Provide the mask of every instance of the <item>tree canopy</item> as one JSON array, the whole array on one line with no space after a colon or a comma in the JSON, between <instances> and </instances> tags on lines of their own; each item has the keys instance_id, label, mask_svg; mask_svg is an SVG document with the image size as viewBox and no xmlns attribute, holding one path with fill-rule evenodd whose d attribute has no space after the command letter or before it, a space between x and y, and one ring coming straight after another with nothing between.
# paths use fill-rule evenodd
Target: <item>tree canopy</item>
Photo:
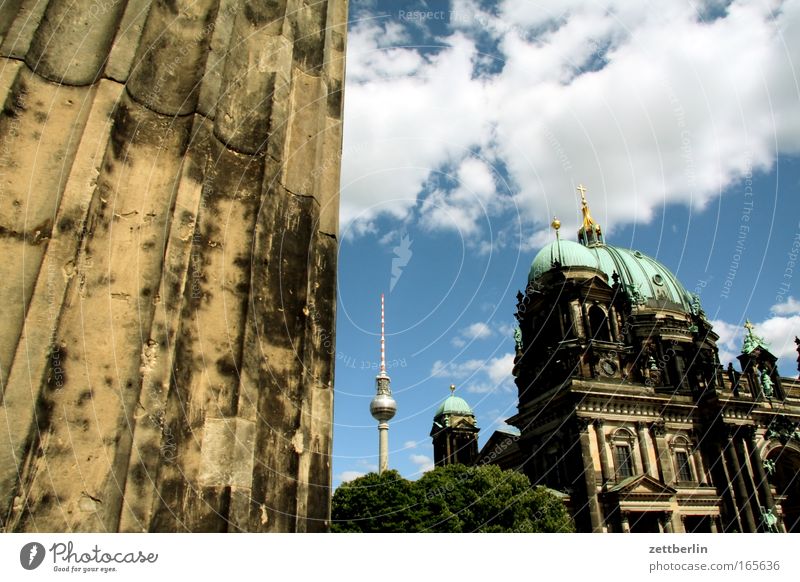
<instances>
[{"instance_id":1,"label":"tree canopy","mask_svg":"<svg viewBox=\"0 0 800 582\"><path fill-rule=\"evenodd\" d=\"M426 473L417 481L406 480L396 471L387 471L380 475L371 473L341 485L333 494L332 531L341 532L573 532L574 525L561 500L545 487L533 487L526 475L513 471L504 471L495 465L469 466L456 464L436 468Z\"/></svg>"}]
</instances>

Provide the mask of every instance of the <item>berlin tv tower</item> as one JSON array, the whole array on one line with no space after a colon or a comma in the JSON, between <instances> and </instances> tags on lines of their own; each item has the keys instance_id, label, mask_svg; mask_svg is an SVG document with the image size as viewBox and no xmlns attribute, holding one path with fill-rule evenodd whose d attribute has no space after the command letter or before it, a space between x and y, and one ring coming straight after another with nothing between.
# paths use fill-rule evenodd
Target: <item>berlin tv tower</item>
<instances>
[{"instance_id":1,"label":"berlin tv tower","mask_svg":"<svg viewBox=\"0 0 800 582\"><path fill-rule=\"evenodd\" d=\"M371 415L378 421L379 443L379 475L388 469L388 422L396 415L396 401L391 397L390 377L386 374L385 353L384 312L384 295L381 293L381 361L379 373L376 377L376 394L370 404Z\"/></svg>"}]
</instances>

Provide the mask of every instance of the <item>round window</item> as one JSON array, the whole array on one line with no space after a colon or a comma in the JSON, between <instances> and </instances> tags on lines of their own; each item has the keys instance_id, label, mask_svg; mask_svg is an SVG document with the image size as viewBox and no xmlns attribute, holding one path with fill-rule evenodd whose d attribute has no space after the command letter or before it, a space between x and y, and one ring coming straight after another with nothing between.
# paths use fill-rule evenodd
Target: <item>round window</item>
<instances>
[{"instance_id":1,"label":"round window","mask_svg":"<svg viewBox=\"0 0 800 582\"><path fill-rule=\"evenodd\" d=\"M655 284L660 286L664 286L664 281L663 277L659 274L658 273L654 275L653 275L652 279Z\"/></svg>"}]
</instances>

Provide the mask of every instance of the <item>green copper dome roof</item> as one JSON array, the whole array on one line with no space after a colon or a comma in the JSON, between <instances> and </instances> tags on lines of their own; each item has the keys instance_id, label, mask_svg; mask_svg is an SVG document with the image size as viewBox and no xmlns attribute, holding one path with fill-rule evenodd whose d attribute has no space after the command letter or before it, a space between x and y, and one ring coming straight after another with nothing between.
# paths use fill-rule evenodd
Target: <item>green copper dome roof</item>
<instances>
[{"instance_id":1,"label":"green copper dome roof","mask_svg":"<svg viewBox=\"0 0 800 582\"><path fill-rule=\"evenodd\" d=\"M670 270L657 260L638 251L602 244L587 247L575 242L562 240L551 242L539 251L533 260L528 281L533 281L552 268L555 260L559 261L563 267L586 267L598 269L607 275L609 284L612 284L612 275L616 272L628 292L643 303L652 300L660 302L668 301L678 305L687 312L691 311L692 299L687 291Z\"/></svg>"},{"instance_id":2,"label":"green copper dome roof","mask_svg":"<svg viewBox=\"0 0 800 582\"><path fill-rule=\"evenodd\" d=\"M533 281L546 272L553 268L553 264L557 259L563 267L588 266L597 268L595 256L592 253L589 248L576 242L565 240L551 242L540 250L535 257L531 266L529 277L529 281Z\"/></svg>"},{"instance_id":3,"label":"green copper dome roof","mask_svg":"<svg viewBox=\"0 0 800 582\"><path fill-rule=\"evenodd\" d=\"M475 416L472 410L465 400L460 397L450 394L439 407L435 414L435 418L445 414L456 414L464 416L470 415Z\"/></svg>"}]
</instances>

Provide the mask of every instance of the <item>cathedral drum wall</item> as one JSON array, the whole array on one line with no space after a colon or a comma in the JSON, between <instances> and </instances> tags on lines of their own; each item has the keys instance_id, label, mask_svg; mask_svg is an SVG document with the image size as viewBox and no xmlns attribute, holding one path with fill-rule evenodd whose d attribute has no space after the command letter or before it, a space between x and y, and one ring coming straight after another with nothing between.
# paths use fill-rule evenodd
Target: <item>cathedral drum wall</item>
<instances>
[{"instance_id":1,"label":"cathedral drum wall","mask_svg":"<svg viewBox=\"0 0 800 582\"><path fill-rule=\"evenodd\" d=\"M325 531L329 527L339 169L341 152L347 1L155 0L48 2L16 0L0 7L0 248L7 259L0 265L2 317L0 340L0 531Z\"/></svg>"}]
</instances>

